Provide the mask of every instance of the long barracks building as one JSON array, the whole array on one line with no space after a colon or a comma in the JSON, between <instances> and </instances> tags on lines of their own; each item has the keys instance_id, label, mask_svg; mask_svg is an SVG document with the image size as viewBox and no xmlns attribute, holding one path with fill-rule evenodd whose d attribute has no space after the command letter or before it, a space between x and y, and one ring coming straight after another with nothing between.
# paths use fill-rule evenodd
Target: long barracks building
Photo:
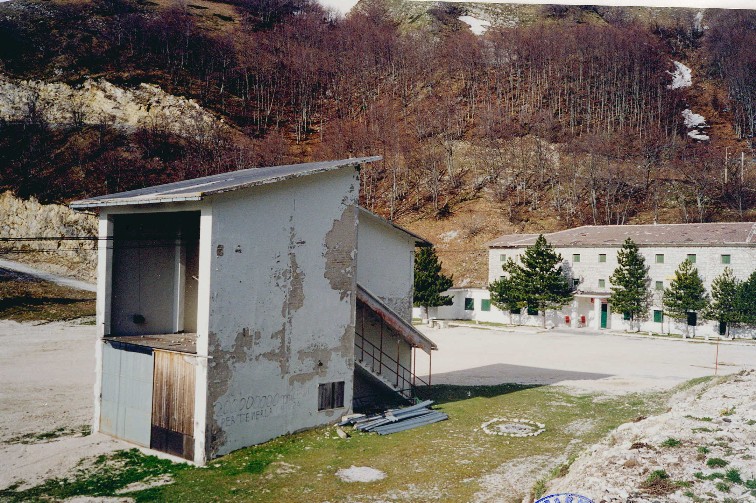
<instances>
[{"instance_id":1,"label":"long barracks building","mask_svg":"<svg viewBox=\"0 0 756 503\"><path fill-rule=\"evenodd\" d=\"M669 286L675 271L684 260L692 261L703 279L707 292L711 292L711 282L729 266L738 279L745 280L756 268L756 224L749 222L728 223L585 226L544 235L547 240L562 257L564 270L577 286L574 301L561 310L547 312L547 325L558 327L609 329L630 329L630 323L623 313L614 311L608 300L611 293L610 277L617 266L617 253L628 236L637 244L649 270L652 305L640 327L642 331L681 333L685 331L685 323L690 325L690 333L705 336L723 334L726 327L715 321L703 320L700 315L690 315L687 320L671 319L663 314L662 291ZM450 289L455 300L454 305L440 308L429 314L444 319L470 319L482 321L536 325L542 323L538 312L524 310L519 313L502 312L491 304L487 288ZM516 234L502 236L488 243L488 282L494 281L503 275L502 264L509 258L516 260L537 238L537 234ZM737 336L753 336L754 328L733 327L731 333Z\"/></svg>"}]
</instances>

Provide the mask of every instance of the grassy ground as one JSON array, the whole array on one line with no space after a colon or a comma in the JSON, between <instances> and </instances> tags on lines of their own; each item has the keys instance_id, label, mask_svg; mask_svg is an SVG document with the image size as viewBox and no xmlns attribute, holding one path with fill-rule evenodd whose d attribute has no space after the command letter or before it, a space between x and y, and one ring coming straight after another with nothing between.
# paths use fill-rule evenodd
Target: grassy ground
<instances>
[{"instance_id":1,"label":"grassy ground","mask_svg":"<svg viewBox=\"0 0 756 503\"><path fill-rule=\"evenodd\" d=\"M58 321L75 319L95 315L95 293L65 287L49 282L39 280L31 276L23 274L0 269L0 319L6 319L18 321Z\"/></svg>"},{"instance_id":2,"label":"grassy ground","mask_svg":"<svg viewBox=\"0 0 756 503\"><path fill-rule=\"evenodd\" d=\"M174 480L172 484L129 493L139 501L253 501L260 502L301 501L326 501L333 502L389 500L410 501L473 501L475 493L485 488L481 477L514 460L520 465L532 464L533 455L551 461L537 473L527 476L518 489L522 495L531 493L535 486L543 487L542 479L558 473L566 460L622 423L660 411L666 395L639 395L616 397L568 394L560 388L511 385L477 387L440 385L423 390L422 397L436 400L437 408L449 414L449 421L386 436L353 432L350 439L339 439L333 427L320 428L280 438L262 445L240 450L210 463L206 469L168 463L135 452L117 453L113 459L102 459L67 481L53 480L24 492L10 488L0 492L0 498L12 501L35 500L42 494L56 498L80 494L111 495L128 483L168 473ZM481 428L481 423L498 417L531 419L546 425L546 431L535 437L518 438L487 435ZM376 468L388 474L384 480L370 483L345 483L334 475L339 470L353 465Z\"/></svg>"}]
</instances>

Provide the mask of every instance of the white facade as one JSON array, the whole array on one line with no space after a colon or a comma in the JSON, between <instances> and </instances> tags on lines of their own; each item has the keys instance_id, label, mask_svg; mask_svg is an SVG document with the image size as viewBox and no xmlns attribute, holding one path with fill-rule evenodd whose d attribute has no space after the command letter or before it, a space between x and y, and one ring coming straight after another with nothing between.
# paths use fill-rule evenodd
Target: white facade
<instances>
[{"instance_id":1,"label":"white facade","mask_svg":"<svg viewBox=\"0 0 756 503\"><path fill-rule=\"evenodd\" d=\"M685 259L692 259L702 278L707 292L711 292L711 282L724 271L725 267L731 267L736 278L744 281L756 268L756 246L654 246L648 247L640 245L639 250L649 268L650 288L652 292L652 307L646 319L641 321L640 330L662 333L685 333L685 323L680 320L675 320L663 315L661 322L654 322L654 311L662 311L662 295L664 288L668 288L676 270ZM608 305L609 315L605 325L601 327L600 303L606 303L606 299L611 293L610 277L617 266L617 253L621 246L607 246L603 247L581 246L562 247L556 246L554 250L562 256L564 269L568 276L578 280L578 293L572 305L564 306L560 316L551 316L551 323L560 326L568 326L564 316L570 316L570 327L582 325L597 329L606 328L625 330L637 329L637 321L632 328L629 321L624 320L623 313L614 313ZM502 277L502 265L507 258L516 260L524 248L505 249L492 247L489 251L489 283ZM719 326L717 322L699 319L696 327L690 327L690 334L709 336L719 335ZM752 331L739 327L731 327L731 334L738 335L750 336ZM585 315L585 322L580 322Z\"/></svg>"},{"instance_id":2,"label":"white facade","mask_svg":"<svg viewBox=\"0 0 756 503\"><path fill-rule=\"evenodd\" d=\"M356 248L357 229L356 200L359 185L356 170L350 169L282 182L241 192L218 196L212 200L212 227L210 245L209 323L207 344L208 364L207 454L210 458L287 433L331 422L350 408L353 368ZM318 411L318 384L344 382L342 406Z\"/></svg>"},{"instance_id":3,"label":"white facade","mask_svg":"<svg viewBox=\"0 0 756 503\"><path fill-rule=\"evenodd\" d=\"M415 248L419 238L393 225L384 219L360 207L359 214L357 276L358 283L406 321L411 321L411 313L413 297L413 274L407 274L407 271L413 271Z\"/></svg>"},{"instance_id":4,"label":"white facade","mask_svg":"<svg viewBox=\"0 0 756 503\"><path fill-rule=\"evenodd\" d=\"M453 298L453 304L448 306L430 307L427 314L430 319L453 320L463 320L518 325L526 325L539 326L543 323L540 314L528 314L527 309L522 309L520 313L511 313L499 309L490 302L490 293L488 288L453 288L443 293ZM557 326L560 314L556 312L547 312L546 320L549 326ZM413 310L413 316L419 319L422 315L422 308L416 306Z\"/></svg>"},{"instance_id":5,"label":"white facade","mask_svg":"<svg viewBox=\"0 0 756 503\"><path fill-rule=\"evenodd\" d=\"M626 236L634 239L649 268L650 288L652 295L652 305L646 318L640 321L639 330L648 332L684 334L687 321L671 319L662 313L662 295L664 288L668 288L676 270L684 260L691 260L703 279L706 290L710 293L712 281L729 266L737 279L746 280L756 268L756 225L749 223L728 224L686 224L651 226L589 226L546 235L546 239L562 257L566 276L577 281L577 292L573 301L560 310L546 312L546 326L580 328L638 330L638 320L631 325L622 313L615 313L607 300L611 292L611 275L617 267L617 254ZM451 289L447 294L454 296L454 305L432 309L430 316L445 319L462 319L531 325L542 325L541 315L528 315L525 309L519 315L503 312L485 302L491 296L486 288ZM508 258L517 262L520 254L535 241L536 235L511 235L502 237L489 243L488 266L488 283L503 277L502 266ZM699 315L695 326L689 326L689 334L707 337L720 335L719 322L703 320ZM749 337L756 336L754 327L730 327L730 334L736 337Z\"/></svg>"}]
</instances>

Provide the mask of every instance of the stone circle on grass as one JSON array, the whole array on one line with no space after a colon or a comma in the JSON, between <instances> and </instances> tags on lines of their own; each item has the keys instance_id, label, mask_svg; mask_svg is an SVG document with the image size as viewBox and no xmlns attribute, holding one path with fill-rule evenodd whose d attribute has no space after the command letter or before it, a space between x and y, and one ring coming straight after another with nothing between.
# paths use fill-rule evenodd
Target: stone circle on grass
<instances>
[{"instance_id":1,"label":"stone circle on grass","mask_svg":"<svg viewBox=\"0 0 756 503\"><path fill-rule=\"evenodd\" d=\"M491 435L497 435L515 437L531 437L539 435L545 431L545 425L531 420L515 418L516 419L504 418L495 418L486 422L481 425L484 432Z\"/></svg>"}]
</instances>

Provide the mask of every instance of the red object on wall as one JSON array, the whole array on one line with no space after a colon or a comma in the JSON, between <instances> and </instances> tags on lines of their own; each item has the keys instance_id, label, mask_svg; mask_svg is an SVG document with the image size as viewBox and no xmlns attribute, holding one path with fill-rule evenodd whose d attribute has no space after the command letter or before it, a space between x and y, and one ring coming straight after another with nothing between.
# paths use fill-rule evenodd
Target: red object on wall
<instances>
[{"instance_id":1,"label":"red object on wall","mask_svg":"<svg viewBox=\"0 0 756 503\"><path fill-rule=\"evenodd\" d=\"M580 318L580 322L581 324L585 324L586 323L586 319L585 315L581 315Z\"/></svg>"},{"instance_id":2,"label":"red object on wall","mask_svg":"<svg viewBox=\"0 0 756 503\"><path fill-rule=\"evenodd\" d=\"M564 319L566 324L570 324L571 319L569 315L566 315Z\"/></svg>"}]
</instances>

